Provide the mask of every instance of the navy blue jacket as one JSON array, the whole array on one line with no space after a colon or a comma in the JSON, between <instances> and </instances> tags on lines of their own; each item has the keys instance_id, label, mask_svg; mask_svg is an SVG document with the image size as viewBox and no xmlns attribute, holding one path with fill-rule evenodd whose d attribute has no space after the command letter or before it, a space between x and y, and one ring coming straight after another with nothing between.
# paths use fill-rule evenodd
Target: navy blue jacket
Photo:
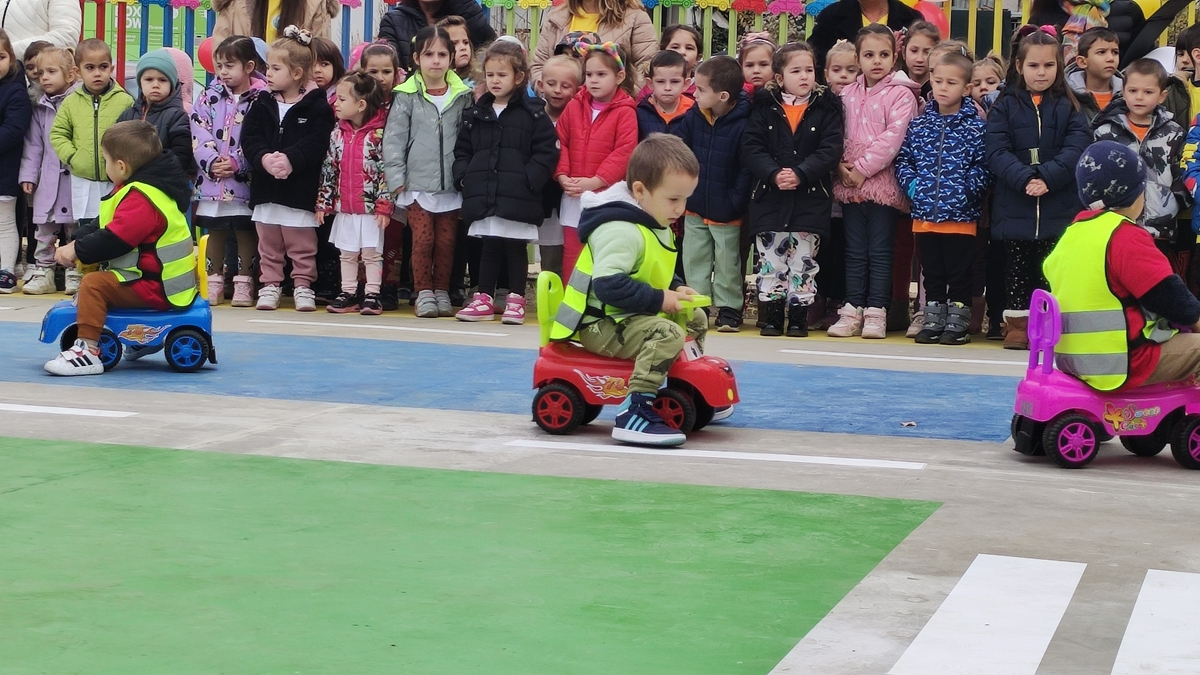
<instances>
[{"instance_id":1,"label":"navy blue jacket","mask_svg":"<svg viewBox=\"0 0 1200 675\"><path fill-rule=\"evenodd\" d=\"M20 61L13 61L8 75L0 80L0 195L14 197L20 194L19 175L22 152L26 133L31 124L32 108L27 89L24 67Z\"/></svg>"},{"instance_id":2,"label":"navy blue jacket","mask_svg":"<svg viewBox=\"0 0 1200 675\"><path fill-rule=\"evenodd\" d=\"M742 151L742 162L752 175L753 187L749 209L751 233L787 231L829 236L833 201L831 185L832 175L843 155L844 114L841 99L826 89L814 90L797 130L793 133L776 90L763 88L755 92L754 106L746 128ZM797 190L779 190L774 177L784 168L792 168L800 181Z\"/></svg>"},{"instance_id":3,"label":"navy blue jacket","mask_svg":"<svg viewBox=\"0 0 1200 675\"><path fill-rule=\"evenodd\" d=\"M991 224L992 238L999 240L1057 240L1083 207L1078 197L1075 176L1075 167L1083 151L1091 142L1091 132L1085 116L1065 98L1046 94L1040 107L1035 107L1029 91L1010 85L989 112L985 141L988 165L995 177ZM1049 190L1047 194L1037 198L1026 195L1026 184L1035 177L1044 180Z\"/></svg>"},{"instance_id":4,"label":"navy blue jacket","mask_svg":"<svg viewBox=\"0 0 1200 675\"><path fill-rule=\"evenodd\" d=\"M895 162L898 184L911 200L911 214L913 218L930 222L978 223L984 196L991 182L986 160L984 141L986 123L968 97L957 113L941 115L936 101L930 101L922 114L913 119Z\"/></svg>"},{"instance_id":5,"label":"navy blue jacket","mask_svg":"<svg viewBox=\"0 0 1200 675\"><path fill-rule=\"evenodd\" d=\"M745 92L741 92L733 109L710 124L699 106L693 106L679 120L679 124L672 126L671 133L681 138L692 150L700 164L699 183L687 203L687 210L714 222L729 222L739 219L745 214L748 203L752 177L739 159L744 133L752 106Z\"/></svg>"},{"instance_id":6,"label":"navy blue jacket","mask_svg":"<svg viewBox=\"0 0 1200 675\"><path fill-rule=\"evenodd\" d=\"M677 116L669 122L664 121L651 100L652 96L647 96L637 103L636 111L638 123L638 134L639 142L653 133L674 133L674 129L677 128L686 114ZM681 95L680 104L683 105Z\"/></svg>"}]
</instances>

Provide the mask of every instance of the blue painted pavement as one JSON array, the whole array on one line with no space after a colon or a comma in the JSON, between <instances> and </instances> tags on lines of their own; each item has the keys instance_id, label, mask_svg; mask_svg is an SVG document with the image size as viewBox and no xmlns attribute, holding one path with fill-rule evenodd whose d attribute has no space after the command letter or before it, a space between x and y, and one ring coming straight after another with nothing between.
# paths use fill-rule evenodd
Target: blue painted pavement
<instances>
[{"instance_id":1,"label":"blue painted pavement","mask_svg":"<svg viewBox=\"0 0 1200 675\"><path fill-rule=\"evenodd\" d=\"M42 364L54 355L54 348L37 342L38 324L0 323L0 381L133 389L153 391L520 414L528 414L532 398L531 372L536 353L530 350L343 338L222 333L216 337L219 363L192 375L171 372L160 354L117 366L112 372L96 377L56 378L43 373ZM1007 439L1017 377L921 373L755 362L733 362L742 403L727 424L734 427L988 441ZM903 427L902 422L916 422L916 427Z\"/></svg>"}]
</instances>

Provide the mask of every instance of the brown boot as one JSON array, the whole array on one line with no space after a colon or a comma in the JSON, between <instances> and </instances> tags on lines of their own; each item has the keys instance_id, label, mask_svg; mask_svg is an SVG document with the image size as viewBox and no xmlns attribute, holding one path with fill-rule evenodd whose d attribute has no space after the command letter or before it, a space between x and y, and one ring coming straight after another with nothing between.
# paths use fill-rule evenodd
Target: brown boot
<instances>
[{"instance_id":1,"label":"brown boot","mask_svg":"<svg viewBox=\"0 0 1200 675\"><path fill-rule=\"evenodd\" d=\"M977 335L981 333L983 329L983 320L985 315L986 307L985 298L981 297L976 297L972 299L971 312L971 319L968 332L972 335Z\"/></svg>"},{"instance_id":2,"label":"brown boot","mask_svg":"<svg viewBox=\"0 0 1200 675\"><path fill-rule=\"evenodd\" d=\"M1005 318L1007 328L1007 332L1004 339L1003 346L1005 349L1016 350L1029 350L1029 344L1027 334L1028 316L1019 317L1009 316Z\"/></svg>"}]
</instances>

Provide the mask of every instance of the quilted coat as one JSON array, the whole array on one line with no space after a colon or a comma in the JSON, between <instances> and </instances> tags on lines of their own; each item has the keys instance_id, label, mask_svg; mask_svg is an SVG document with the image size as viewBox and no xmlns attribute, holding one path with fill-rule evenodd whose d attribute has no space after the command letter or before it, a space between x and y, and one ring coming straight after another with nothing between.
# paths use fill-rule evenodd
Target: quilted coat
<instances>
[{"instance_id":1,"label":"quilted coat","mask_svg":"<svg viewBox=\"0 0 1200 675\"><path fill-rule=\"evenodd\" d=\"M304 96L292 106L281 121L276 96L264 95L257 97L246 116L241 139L243 152L252 169L250 207L270 203L311 212L315 210L315 196L319 186L321 169L328 147L330 136L335 124L333 113L327 102L324 92L310 82ZM292 173L285 179L277 179L263 168L262 160L265 155L277 151L284 152L292 166Z\"/></svg>"},{"instance_id":2,"label":"quilted coat","mask_svg":"<svg viewBox=\"0 0 1200 675\"><path fill-rule=\"evenodd\" d=\"M911 200L912 218L937 223L953 222L964 223L979 223L984 196L992 180L987 167L984 139L987 124L967 98L957 113L941 115L936 101L931 101L924 112L913 120L896 160L896 173L899 184Z\"/></svg>"},{"instance_id":3,"label":"quilted coat","mask_svg":"<svg viewBox=\"0 0 1200 675\"><path fill-rule=\"evenodd\" d=\"M471 89L453 72L447 72L446 79L449 88L450 100L441 112L428 97L423 79L418 73L396 87L384 135L384 165L388 186L394 193L402 190L436 192L454 190L453 169L454 151L463 112L474 101Z\"/></svg>"},{"instance_id":4,"label":"quilted coat","mask_svg":"<svg viewBox=\"0 0 1200 675\"><path fill-rule=\"evenodd\" d=\"M1091 142L1091 132L1085 116L1065 98L1046 94L1040 106L1035 106L1029 91L1011 86L1004 91L988 114L985 142L988 165L995 178L991 226L992 238L999 240L1057 240L1082 209L1075 180L1075 167L1082 152ZM1034 177L1044 180L1050 192L1040 197L1026 195L1026 186Z\"/></svg>"},{"instance_id":5,"label":"quilted coat","mask_svg":"<svg viewBox=\"0 0 1200 675\"><path fill-rule=\"evenodd\" d=\"M733 109L713 122L698 106L694 106L671 126L671 133L681 138L698 158L700 167L699 182L687 203L688 210L714 222L730 222L741 218L745 213L749 199L751 176L740 157L746 125L751 114L750 98L743 92L739 92L739 97Z\"/></svg>"},{"instance_id":6,"label":"quilted coat","mask_svg":"<svg viewBox=\"0 0 1200 675\"><path fill-rule=\"evenodd\" d=\"M50 129L58 109L65 98L71 95L71 90L52 98L43 93L33 110L32 120L26 135L18 181L36 184L32 200L33 222L39 224L53 221L57 223L68 223L74 220L72 210L70 176L66 166L51 148L49 142Z\"/></svg>"},{"instance_id":7,"label":"quilted coat","mask_svg":"<svg viewBox=\"0 0 1200 675\"><path fill-rule=\"evenodd\" d=\"M559 157L556 132L544 109L544 101L531 97L522 87L497 117L493 107L494 94L484 93L478 103L466 110L455 148L454 181L463 196L462 219L465 224L493 216L540 226L544 218L542 189L551 179Z\"/></svg>"},{"instance_id":8,"label":"quilted coat","mask_svg":"<svg viewBox=\"0 0 1200 675\"><path fill-rule=\"evenodd\" d=\"M10 72L0 80L0 195L16 197L21 192L18 179L20 171L23 144L31 123L32 109L26 86L27 82L23 65L15 60L11 65Z\"/></svg>"},{"instance_id":9,"label":"quilted coat","mask_svg":"<svg viewBox=\"0 0 1200 675\"><path fill-rule=\"evenodd\" d=\"M1183 184L1181 159L1186 133L1162 105L1154 113L1151 126L1142 142L1127 127L1128 106L1122 98L1115 101L1097 117L1093 134L1093 141L1111 140L1136 150L1146 164L1147 174L1144 212L1137 222L1161 239L1174 238L1176 217L1190 202Z\"/></svg>"},{"instance_id":10,"label":"quilted coat","mask_svg":"<svg viewBox=\"0 0 1200 675\"><path fill-rule=\"evenodd\" d=\"M330 137L329 148L322 166L320 188L317 195L316 210L325 213L391 215L394 209L394 202L388 189L383 168L383 136L387 113L387 109L380 109L375 116L356 129L348 120L340 120Z\"/></svg>"},{"instance_id":11,"label":"quilted coat","mask_svg":"<svg viewBox=\"0 0 1200 675\"><path fill-rule=\"evenodd\" d=\"M219 45L225 38L235 35L265 37L265 26L269 0L213 0L211 6L218 13L212 32L213 45ZM288 25L295 25L308 30L315 36L330 38L330 19L341 16L342 4L337 0L284 0L281 13L277 21L279 31Z\"/></svg>"},{"instance_id":12,"label":"quilted coat","mask_svg":"<svg viewBox=\"0 0 1200 675\"><path fill-rule=\"evenodd\" d=\"M243 153L241 137L245 119L255 99L266 90L265 80L255 77L251 81L249 90L240 95L235 94L217 79L202 93L190 116L193 151L199 170L196 182L195 197L197 201L223 201L249 203L250 195L249 181L252 170ZM223 158L231 159L235 166L235 175L226 179L217 179L211 173L213 162Z\"/></svg>"},{"instance_id":13,"label":"quilted coat","mask_svg":"<svg viewBox=\"0 0 1200 675\"><path fill-rule=\"evenodd\" d=\"M33 41L47 41L61 48L74 48L78 43L83 24L81 4L75 0L4 0L2 27L9 36L15 54L20 58Z\"/></svg>"},{"instance_id":14,"label":"quilted coat","mask_svg":"<svg viewBox=\"0 0 1200 675\"><path fill-rule=\"evenodd\" d=\"M754 185L749 206L750 226L752 234L774 231L806 232L829 237L833 201L830 189L831 177L843 152L844 109L839 98L823 87L814 90L796 131L792 132L776 90L763 88L755 93L754 105L743 136L742 163L752 175ZM801 182L796 190L781 190L774 184L776 174L784 168L792 168Z\"/></svg>"},{"instance_id":15,"label":"quilted coat","mask_svg":"<svg viewBox=\"0 0 1200 675\"><path fill-rule=\"evenodd\" d=\"M193 154L191 132L188 115L183 106L182 87L176 86L173 92L163 101L156 103L149 103L141 93L133 106L122 113L118 118L118 122L137 120L145 121L153 125L156 129L164 149L170 150L175 155L189 178L196 174L196 162Z\"/></svg>"},{"instance_id":16,"label":"quilted coat","mask_svg":"<svg viewBox=\"0 0 1200 675\"><path fill-rule=\"evenodd\" d=\"M648 12L638 8L632 8L625 12L624 19L620 25L600 25L598 31L601 42L613 42L623 47L632 63L633 74L639 83L659 45L659 37ZM531 72L533 81L540 80L543 65L553 54L555 47L569 31L571 15L567 2L563 2L543 11L538 41L531 62Z\"/></svg>"},{"instance_id":17,"label":"quilted coat","mask_svg":"<svg viewBox=\"0 0 1200 675\"><path fill-rule=\"evenodd\" d=\"M133 102L133 98L114 82L99 97L93 97L84 86L79 86L67 95L60 106L51 129L51 146L62 161L69 165L72 174L93 181L106 181L107 177L100 147L101 136Z\"/></svg>"},{"instance_id":18,"label":"quilted coat","mask_svg":"<svg viewBox=\"0 0 1200 675\"><path fill-rule=\"evenodd\" d=\"M851 164L867 178L859 188L846 187L839 181L834 182L833 195L840 203L871 202L892 207L907 213L909 206L908 201L897 185L893 164L905 137L909 123L916 116L918 108L917 94L921 88L902 72L895 72L885 77L868 91L863 74L843 89L841 95L845 111L844 151L842 161Z\"/></svg>"},{"instance_id":19,"label":"quilted coat","mask_svg":"<svg viewBox=\"0 0 1200 675\"><path fill-rule=\"evenodd\" d=\"M558 121L557 130L561 152L554 176L567 176L580 178L599 177L609 186L625 179L627 164L638 142L638 126L634 100L620 88L612 100L593 121L591 117L592 96L586 88L582 88L566 106Z\"/></svg>"}]
</instances>

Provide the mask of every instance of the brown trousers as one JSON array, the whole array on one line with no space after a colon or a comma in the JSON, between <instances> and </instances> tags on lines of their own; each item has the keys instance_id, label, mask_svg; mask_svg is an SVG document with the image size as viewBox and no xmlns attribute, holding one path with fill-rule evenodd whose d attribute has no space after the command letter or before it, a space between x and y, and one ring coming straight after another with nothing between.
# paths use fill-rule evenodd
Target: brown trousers
<instances>
[{"instance_id":1,"label":"brown trousers","mask_svg":"<svg viewBox=\"0 0 1200 675\"><path fill-rule=\"evenodd\" d=\"M409 226L412 232L412 264L414 283L414 290L449 290L450 286L459 211L440 213L430 213L420 206L416 201L408 207Z\"/></svg>"},{"instance_id":2,"label":"brown trousers","mask_svg":"<svg viewBox=\"0 0 1200 675\"><path fill-rule=\"evenodd\" d=\"M1175 381L1184 380L1193 375L1200 375L1200 333L1179 333L1162 345L1158 364L1152 374L1146 381L1146 385Z\"/></svg>"},{"instance_id":3,"label":"brown trousers","mask_svg":"<svg viewBox=\"0 0 1200 675\"><path fill-rule=\"evenodd\" d=\"M109 308L139 308L148 306L143 299L129 286L122 284L113 273L105 271L96 271L85 274L81 280L79 289L76 296L77 312L78 338L93 343L98 343Z\"/></svg>"}]
</instances>

